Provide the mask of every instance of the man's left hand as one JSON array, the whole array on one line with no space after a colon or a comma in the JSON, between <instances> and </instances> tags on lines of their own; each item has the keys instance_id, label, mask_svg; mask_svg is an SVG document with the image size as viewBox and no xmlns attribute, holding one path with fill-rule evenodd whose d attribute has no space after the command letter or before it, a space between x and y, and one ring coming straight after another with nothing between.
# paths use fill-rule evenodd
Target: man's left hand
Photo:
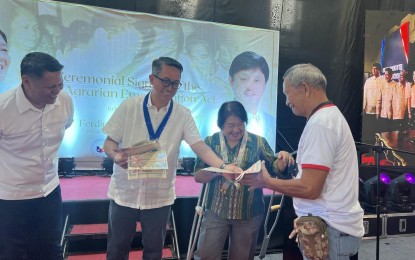
<instances>
[{"instance_id":1,"label":"man's left hand","mask_svg":"<svg viewBox=\"0 0 415 260\"><path fill-rule=\"evenodd\" d=\"M285 171L285 170L288 166L296 164L295 163L295 161L292 155L289 153L285 151L280 151L278 154L277 161L279 170L282 172Z\"/></svg>"}]
</instances>

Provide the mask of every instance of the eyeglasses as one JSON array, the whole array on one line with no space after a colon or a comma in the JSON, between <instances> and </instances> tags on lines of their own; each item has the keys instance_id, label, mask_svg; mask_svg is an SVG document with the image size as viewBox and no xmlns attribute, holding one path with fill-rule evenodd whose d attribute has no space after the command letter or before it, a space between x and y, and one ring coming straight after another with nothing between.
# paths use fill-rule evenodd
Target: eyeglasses
<instances>
[{"instance_id":1,"label":"eyeglasses","mask_svg":"<svg viewBox=\"0 0 415 260\"><path fill-rule=\"evenodd\" d=\"M153 76L160 80L163 86L167 88L167 87L172 86L172 88L177 90L178 89L179 89L182 84L180 81L172 81L158 77L157 75L153 74Z\"/></svg>"}]
</instances>

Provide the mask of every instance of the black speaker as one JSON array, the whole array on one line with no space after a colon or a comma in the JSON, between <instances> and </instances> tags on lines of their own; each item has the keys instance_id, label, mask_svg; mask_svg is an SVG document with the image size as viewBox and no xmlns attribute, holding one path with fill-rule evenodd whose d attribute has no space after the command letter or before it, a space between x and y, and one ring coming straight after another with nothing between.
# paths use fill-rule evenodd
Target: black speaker
<instances>
[{"instance_id":1,"label":"black speaker","mask_svg":"<svg viewBox=\"0 0 415 260\"><path fill-rule=\"evenodd\" d=\"M113 160L108 157L105 157L103 160L102 167L106 173L111 174L113 173L113 164L114 164Z\"/></svg>"},{"instance_id":2,"label":"black speaker","mask_svg":"<svg viewBox=\"0 0 415 260\"><path fill-rule=\"evenodd\" d=\"M59 158L58 161L58 174L61 175L65 176L68 174L73 172L75 167L75 162L74 157L69 157L71 158Z\"/></svg>"},{"instance_id":3,"label":"black speaker","mask_svg":"<svg viewBox=\"0 0 415 260\"><path fill-rule=\"evenodd\" d=\"M184 170L184 172L191 175L193 173L195 165L195 159L197 158L191 157L184 157L182 162L182 166Z\"/></svg>"}]
</instances>

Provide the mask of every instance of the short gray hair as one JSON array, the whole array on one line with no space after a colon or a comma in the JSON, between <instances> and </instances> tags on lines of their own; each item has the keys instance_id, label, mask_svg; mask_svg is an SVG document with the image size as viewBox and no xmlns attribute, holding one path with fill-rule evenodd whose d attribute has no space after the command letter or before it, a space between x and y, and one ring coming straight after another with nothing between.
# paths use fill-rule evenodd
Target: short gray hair
<instances>
[{"instance_id":1,"label":"short gray hair","mask_svg":"<svg viewBox=\"0 0 415 260\"><path fill-rule=\"evenodd\" d=\"M319 68L311 64L298 64L293 66L286 71L283 76L283 80L287 80L290 84L297 88L303 83L305 83L314 87L319 88L326 91L327 82L326 78Z\"/></svg>"}]
</instances>

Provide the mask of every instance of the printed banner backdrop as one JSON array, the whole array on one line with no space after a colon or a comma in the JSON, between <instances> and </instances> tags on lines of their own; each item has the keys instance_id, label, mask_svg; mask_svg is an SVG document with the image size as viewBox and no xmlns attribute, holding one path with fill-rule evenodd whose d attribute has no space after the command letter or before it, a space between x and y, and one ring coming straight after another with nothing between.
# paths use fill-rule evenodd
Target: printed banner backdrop
<instances>
[{"instance_id":1,"label":"printed banner backdrop","mask_svg":"<svg viewBox=\"0 0 415 260\"><path fill-rule=\"evenodd\" d=\"M363 87L364 94L362 118L362 142L379 145L395 150L382 153L380 165L385 166L415 166L415 156L411 153L415 153L415 87L414 83L415 59L415 14L400 12L366 11L365 30L365 83ZM362 155L362 165L375 165L375 159L372 152ZM381 63L380 76L374 77L372 68L374 63ZM391 69L392 73L391 80L388 84L384 73L387 68Z\"/></svg>"},{"instance_id":2,"label":"printed banner backdrop","mask_svg":"<svg viewBox=\"0 0 415 260\"><path fill-rule=\"evenodd\" d=\"M0 94L21 84L19 66L24 55L32 51L42 51L53 55L65 66L63 72L64 90L72 96L75 107L75 116L73 125L66 132L65 138L59 153L59 157L92 158L102 159L105 155L102 149L105 136L101 129L121 102L130 97L148 93L151 89L148 77L151 72L151 62L161 56L169 56L178 60L183 64L182 85L174 99L191 110L203 138L219 130L216 125L217 111L223 102L236 99L242 102L248 111L258 111L249 116L248 130L266 137L271 147L275 147L277 83L279 35L277 31L182 19L80 5L48 1L12 0L2 0L0 12L0 28L7 35L8 53L11 61L9 66L0 66L0 70L5 76L0 78ZM258 84L258 80L245 79L246 83L238 85L229 81L229 68L235 56L246 51L252 51L265 58L270 72L268 81L264 84ZM179 157L195 156L189 147L183 142ZM4 55L0 53L0 64L1 60Z\"/></svg>"}]
</instances>

